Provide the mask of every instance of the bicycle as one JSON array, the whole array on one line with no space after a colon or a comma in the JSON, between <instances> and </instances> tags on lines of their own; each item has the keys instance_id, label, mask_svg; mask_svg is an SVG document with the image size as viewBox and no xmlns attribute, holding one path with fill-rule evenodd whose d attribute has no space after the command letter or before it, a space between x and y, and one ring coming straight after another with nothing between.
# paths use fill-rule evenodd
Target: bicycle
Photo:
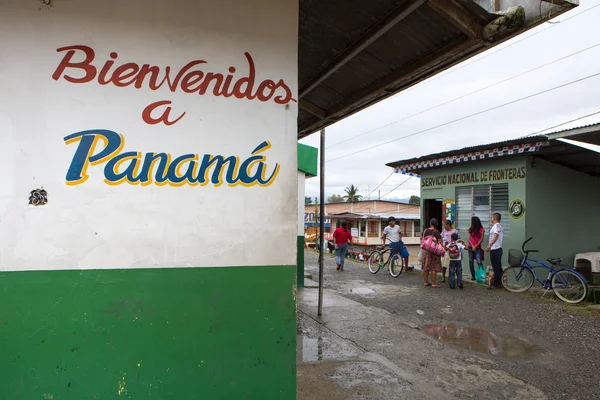
<instances>
[{"instance_id":1,"label":"bicycle","mask_svg":"<svg viewBox=\"0 0 600 400\"><path fill-rule=\"evenodd\" d=\"M368 258L368 266L369 270L372 274L376 274L380 270L386 267L388 267L391 277L398 277L402 273L404 266L400 254L403 249L396 250L394 254L391 253L391 249L388 247L382 248L383 246L371 252ZM385 255L389 253L388 259L384 263ZM391 242L387 237L386 240Z\"/></svg>"},{"instance_id":2,"label":"bicycle","mask_svg":"<svg viewBox=\"0 0 600 400\"><path fill-rule=\"evenodd\" d=\"M586 279L578 272L572 269L561 266L562 258L548 258L547 261L552 265L549 266L541 261L529 258L529 253L535 253L539 250L526 250L525 245L534 238L531 237L522 244L522 251L515 249L509 249L509 263L510 267L505 270L502 275L502 284L504 288L511 292L520 293L525 292L531 288L534 283L534 278L546 290L542 296L543 297L549 290L553 290L557 297L566 303L575 304L579 303L586 299L588 294L588 285ZM548 270L548 277L544 280L539 279L535 270L541 268Z\"/></svg>"}]
</instances>

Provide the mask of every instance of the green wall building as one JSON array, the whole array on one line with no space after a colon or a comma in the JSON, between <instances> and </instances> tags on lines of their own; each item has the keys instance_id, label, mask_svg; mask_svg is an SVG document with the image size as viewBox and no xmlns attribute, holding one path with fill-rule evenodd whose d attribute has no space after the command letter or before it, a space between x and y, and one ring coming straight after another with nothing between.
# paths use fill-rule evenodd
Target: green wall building
<instances>
[{"instance_id":1,"label":"green wall building","mask_svg":"<svg viewBox=\"0 0 600 400\"><path fill-rule=\"evenodd\" d=\"M515 140L472 147L389 163L398 173L413 174L421 178L421 217L425 227L431 218L437 218L440 222L450 218L464 237L469 227L471 216L479 216L486 231L485 246L488 242L487 235L491 226L490 220L493 213L500 213L505 231L503 264L508 265L508 248L520 249L526 239L533 237L527 248L539 250L536 258L544 260L549 257L563 257L565 266L574 266L576 254L600 251L597 230L600 225L600 183L598 176L600 168L600 154L589 149L586 144L600 144L600 124L547 135L531 136ZM490 264L487 253L485 265Z\"/></svg>"}]
</instances>

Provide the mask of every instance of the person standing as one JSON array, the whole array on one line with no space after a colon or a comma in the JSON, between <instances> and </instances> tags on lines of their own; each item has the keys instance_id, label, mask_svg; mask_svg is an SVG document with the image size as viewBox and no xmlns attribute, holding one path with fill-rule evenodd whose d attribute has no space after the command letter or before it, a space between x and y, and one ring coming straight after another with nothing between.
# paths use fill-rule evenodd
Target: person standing
<instances>
[{"instance_id":1,"label":"person standing","mask_svg":"<svg viewBox=\"0 0 600 400\"><path fill-rule=\"evenodd\" d=\"M469 258L469 263L470 271L472 276L471 280L474 281L476 280L474 264L476 260L479 267L483 269L483 259L484 261L482 245L485 235L484 229L479 218L474 215L471 219L471 225L468 231L468 236L467 247Z\"/></svg>"},{"instance_id":2,"label":"person standing","mask_svg":"<svg viewBox=\"0 0 600 400\"><path fill-rule=\"evenodd\" d=\"M451 242L451 236L456 233L460 237L458 231L453 226L452 220L446 219L444 222L444 229L441 231L442 243L445 249L447 249L447 247ZM441 283L446 283L446 272L449 267L450 263L448 252L446 252L442 259L442 279Z\"/></svg>"},{"instance_id":3,"label":"person standing","mask_svg":"<svg viewBox=\"0 0 600 400\"><path fill-rule=\"evenodd\" d=\"M497 213L494 213L491 220L493 225L490 231L490 240L486 250L490 255L491 263L494 271L494 275L492 283L489 287L489 289L494 289L502 286L501 283L501 279L503 271L502 266L502 259L503 251L502 246L504 231L500 223L501 219L501 214Z\"/></svg>"},{"instance_id":4,"label":"person standing","mask_svg":"<svg viewBox=\"0 0 600 400\"><path fill-rule=\"evenodd\" d=\"M423 259L423 267L424 285L434 288L440 288L441 286L437 284L437 273L441 268L441 257L433 253L424 250ZM437 219L433 218L430 221L430 227L423 232L423 239L429 236L433 236L438 243L441 244L441 235L438 229L438 223ZM431 284L428 278L431 273Z\"/></svg>"},{"instance_id":5,"label":"person standing","mask_svg":"<svg viewBox=\"0 0 600 400\"><path fill-rule=\"evenodd\" d=\"M348 250L348 245L352 240L351 232L347 227L347 222L342 222L340 227L335 230L333 234L333 238L335 243L335 259L337 266L337 271L344 271L345 260L346 254Z\"/></svg>"},{"instance_id":6,"label":"person standing","mask_svg":"<svg viewBox=\"0 0 600 400\"><path fill-rule=\"evenodd\" d=\"M451 289L454 289L456 283L458 285L459 289L463 289L462 274L462 255L463 251L466 247L463 241L459 239L458 233L453 233L451 236L451 241L446 247L450 262L449 263L449 285Z\"/></svg>"}]
</instances>

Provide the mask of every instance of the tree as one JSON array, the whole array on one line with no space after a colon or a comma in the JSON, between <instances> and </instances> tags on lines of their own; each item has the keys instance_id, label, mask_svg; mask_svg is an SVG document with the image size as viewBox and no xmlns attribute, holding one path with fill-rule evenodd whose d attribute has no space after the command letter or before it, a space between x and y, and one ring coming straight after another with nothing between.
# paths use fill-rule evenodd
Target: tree
<instances>
[{"instance_id":1,"label":"tree","mask_svg":"<svg viewBox=\"0 0 600 400\"><path fill-rule=\"evenodd\" d=\"M359 189L353 185L350 186L345 188L346 195L342 197L347 201L345 202L351 202L351 203L359 201L362 199L362 196L358 194Z\"/></svg>"},{"instance_id":2,"label":"tree","mask_svg":"<svg viewBox=\"0 0 600 400\"><path fill-rule=\"evenodd\" d=\"M412 195L410 198L408 203L414 205L420 205L420 201L421 201L420 197L415 195Z\"/></svg>"},{"instance_id":3,"label":"tree","mask_svg":"<svg viewBox=\"0 0 600 400\"><path fill-rule=\"evenodd\" d=\"M305 196L305 205L311 205L312 203L312 198L308 196Z\"/></svg>"},{"instance_id":4,"label":"tree","mask_svg":"<svg viewBox=\"0 0 600 400\"><path fill-rule=\"evenodd\" d=\"M340 195L335 194L330 196L329 196L327 200L328 203L340 203L344 201L343 197Z\"/></svg>"}]
</instances>

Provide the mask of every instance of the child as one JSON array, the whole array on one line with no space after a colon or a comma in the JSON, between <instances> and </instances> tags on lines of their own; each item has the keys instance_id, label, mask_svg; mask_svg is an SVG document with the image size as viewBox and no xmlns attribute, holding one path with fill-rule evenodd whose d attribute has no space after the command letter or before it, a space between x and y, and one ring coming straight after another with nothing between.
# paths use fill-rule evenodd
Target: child
<instances>
[{"instance_id":1,"label":"child","mask_svg":"<svg viewBox=\"0 0 600 400\"><path fill-rule=\"evenodd\" d=\"M451 236L451 241L447 247L447 251L449 258L450 262L449 267L449 285L451 289L455 289L455 282L461 290L463 289L462 274L462 253L466 246L464 242L459 239L458 233L453 233Z\"/></svg>"},{"instance_id":2,"label":"child","mask_svg":"<svg viewBox=\"0 0 600 400\"><path fill-rule=\"evenodd\" d=\"M460 236L457 230L453 228L453 221L447 218L444 222L444 230L441 231L441 235L444 248L446 248L451 241L451 235L455 233L458 234L458 238L460 239ZM447 251L442 258L442 283L446 283L446 273L449 266L450 260Z\"/></svg>"}]
</instances>

